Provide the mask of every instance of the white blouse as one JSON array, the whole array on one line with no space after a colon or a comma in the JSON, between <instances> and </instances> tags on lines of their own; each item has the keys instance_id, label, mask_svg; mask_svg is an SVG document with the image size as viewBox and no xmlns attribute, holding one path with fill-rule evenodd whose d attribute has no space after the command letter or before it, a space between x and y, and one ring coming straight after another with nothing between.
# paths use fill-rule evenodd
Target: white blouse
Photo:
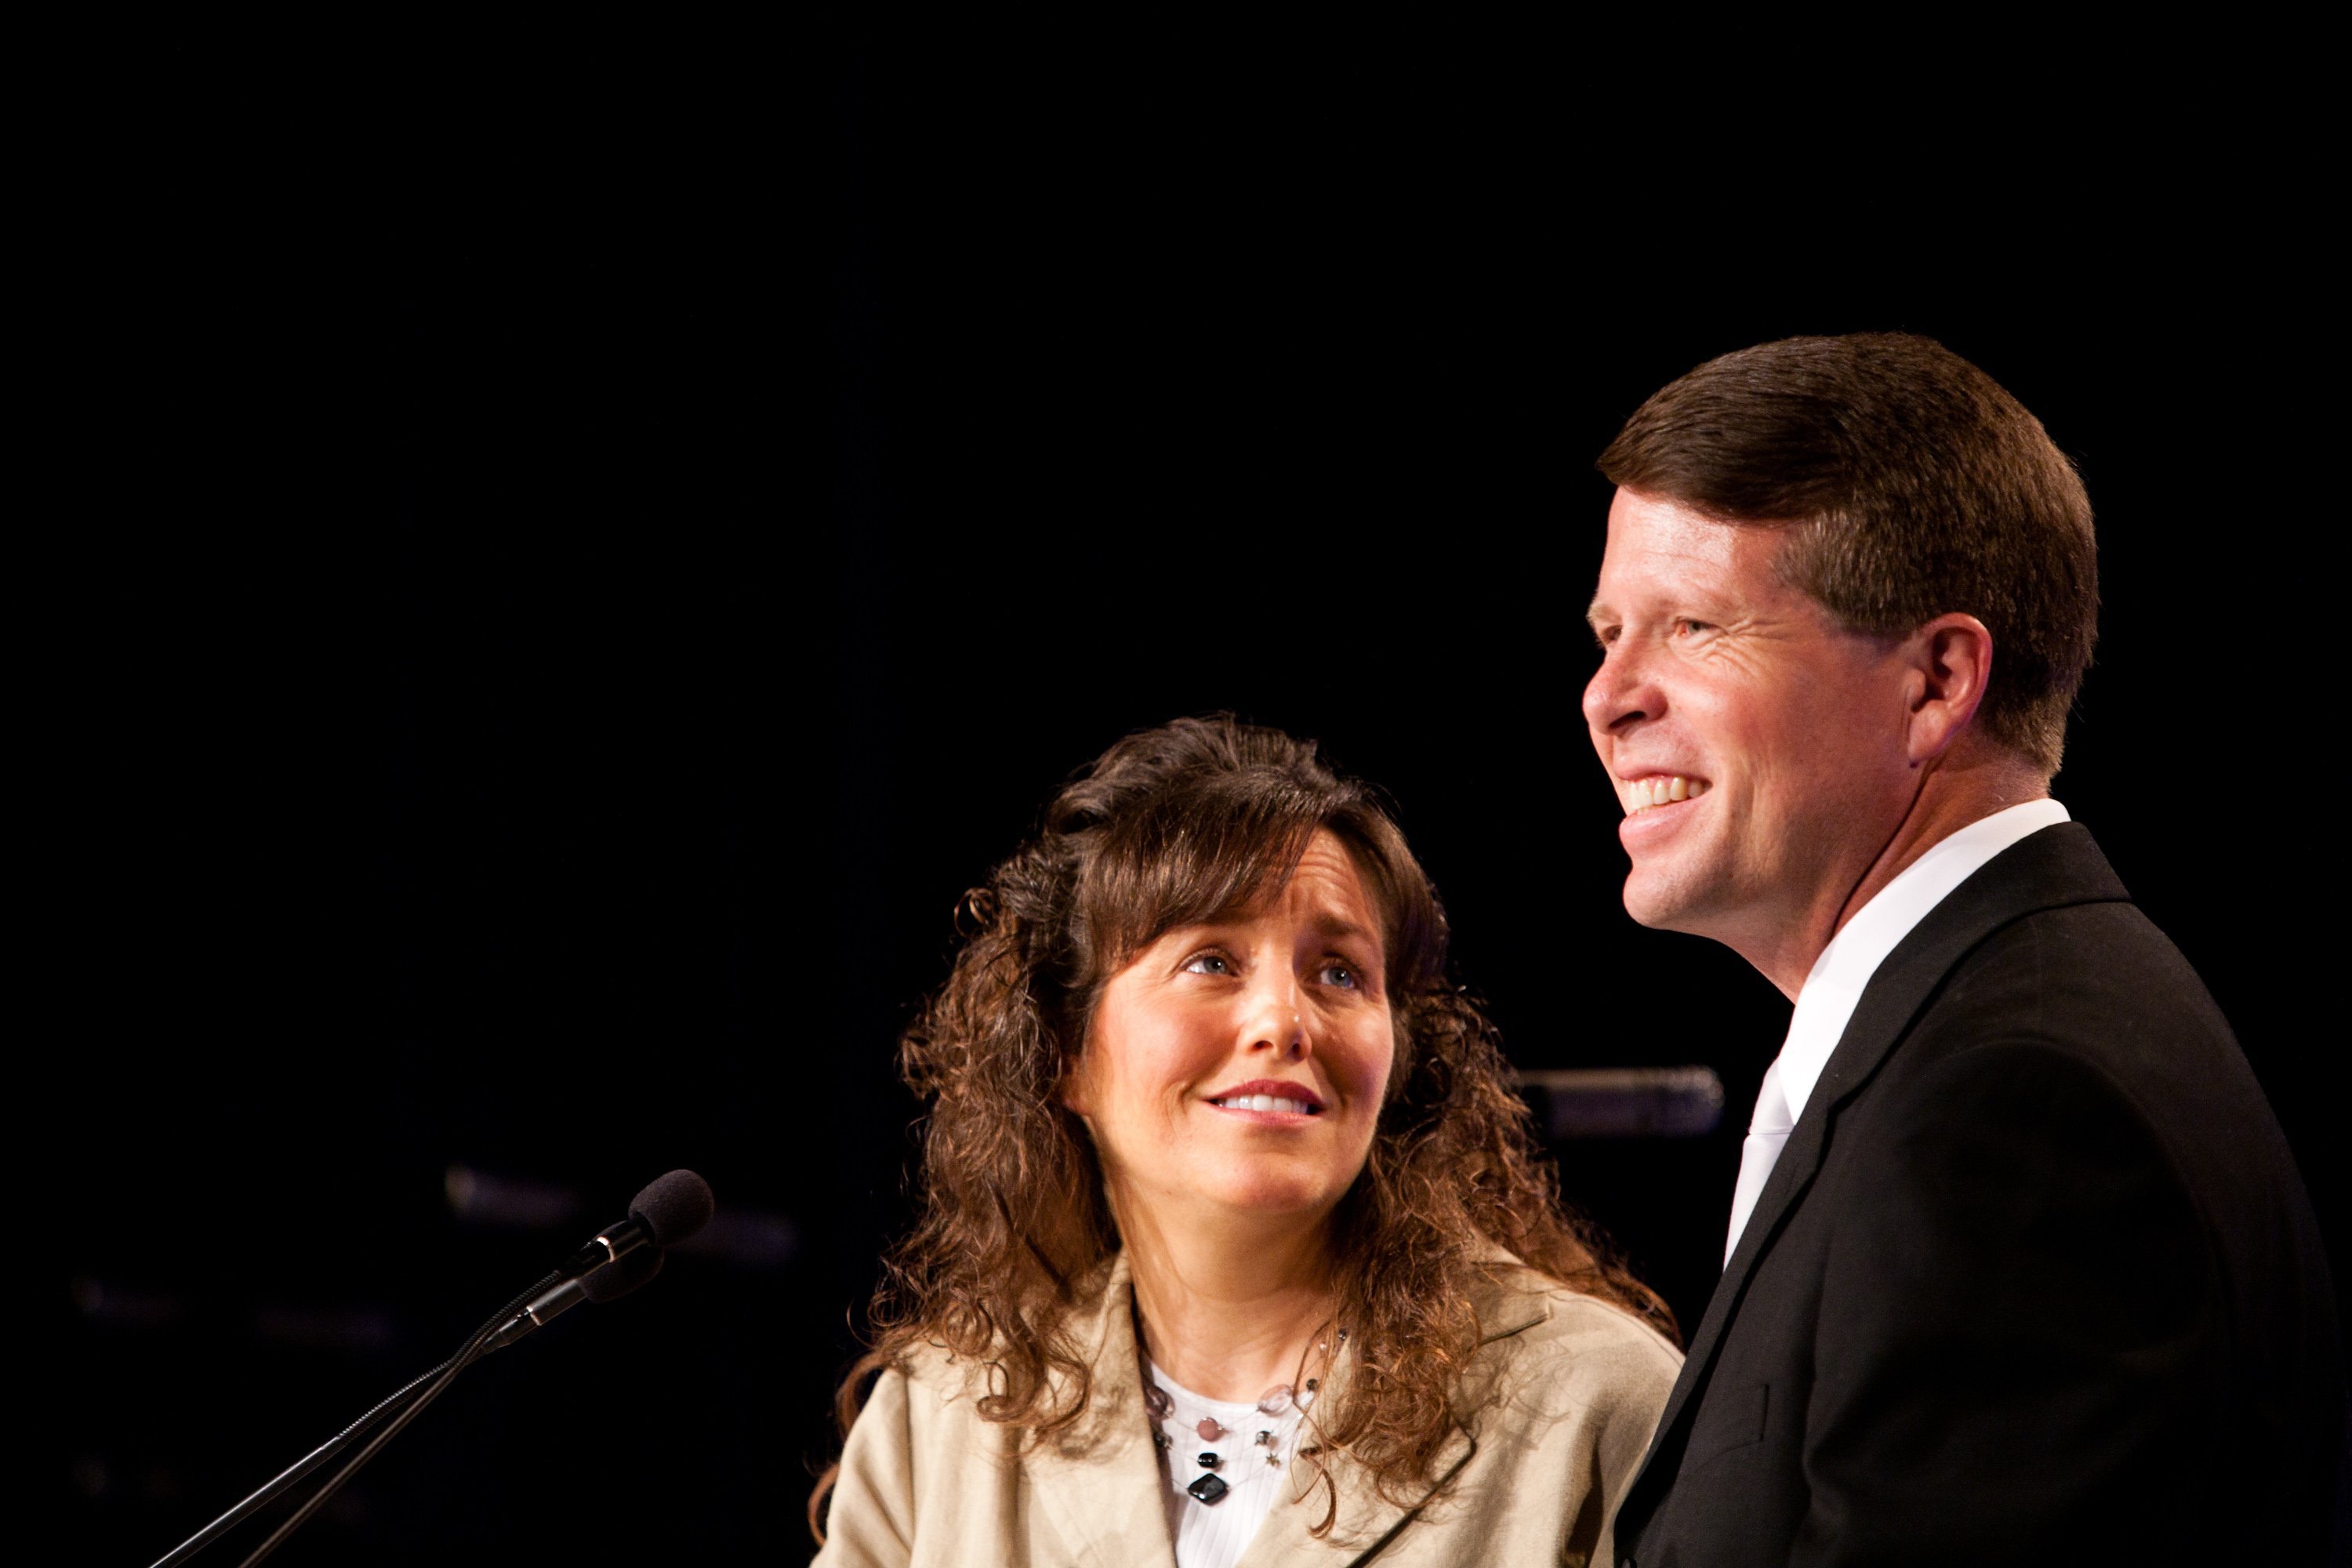
<instances>
[{"instance_id":1,"label":"white blouse","mask_svg":"<svg viewBox=\"0 0 2352 1568\"><path fill-rule=\"evenodd\" d=\"M1162 1439L1163 1501L1178 1568L1232 1568L1279 1499L1297 1442L1304 1413L1299 1404L1285 1397L1277 1413L1267 1413L1258 1405L1210 1400L1180 1386L1152 1363L1148 1375L1173 1404L1173 1413L1155 1423L1155 1435ZM1213 1502L1204 1502L1188 1489L1213 1474L1227 1488ZM1213 1422L1215 1437L1202 1436L1202 1420ZM1213 1468L1200 1463L1203 1453L1216 1456Z\"/></svg>"}]
</instances>

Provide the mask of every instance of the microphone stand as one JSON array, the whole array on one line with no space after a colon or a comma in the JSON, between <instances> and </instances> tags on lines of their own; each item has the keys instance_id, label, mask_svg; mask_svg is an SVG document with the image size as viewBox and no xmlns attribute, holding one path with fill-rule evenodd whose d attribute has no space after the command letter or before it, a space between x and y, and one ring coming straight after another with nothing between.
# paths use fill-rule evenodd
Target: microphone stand
<instances>
[{"instance_id":1,"label":"microphone stand","mask_svg":"<svg viewBox=\"0 0 2352 1568\"><path fill-rule=\"evenodd\" d=\"M552 1272L519 1295L487 1321L452 1356L411 1381L156 1562L152 1568L177 1568L223 1534L271 1502L331 1459L383 1416L408 1401L396 1417L250 1555L244 1560L243 1568L259 1563L455 1380L457 1374L494 1346L489 1342L527 1303L562 1277Z\"/></svg>"},{"instance_id":2,"label":"microphone stand","mask_svg":"<svg viewBox=\"0 0 2352 1568\"><path fill-rule=\"evenodd\" d=\"M345 1447L352 1439L429 1380L443 1373L451 1363L445 1360L384 1399L343 1429L194 1535L155 1563L152 1568L176 1568L217 1537L270 1502Z\"/></svg>"},{"instance_id":3,"label":"microphone stand","mask_svg":"<svg viewBox=\"0 0 2352 1568\"><path fill-rule=\"evenodd\" d=\"M698 1173L683 1169L671 1171L639 1192L627 1216L508 1303L475 1331L453 1356L403 1387L157 1562L153 1568L176 1568L222 1534L276 1499L339 1453L361 1434L390 1413L389 1422L244 1561L246 1568L260 1563L478 1359L519 1339L583 1300L607 1300L646 1283L660 1268L663 1247L691 1236L708 1223L714 1210L709 1186ZM597 1283L607 1268L620 1270L601 1291Z\"/></svg>"}]
</instances>

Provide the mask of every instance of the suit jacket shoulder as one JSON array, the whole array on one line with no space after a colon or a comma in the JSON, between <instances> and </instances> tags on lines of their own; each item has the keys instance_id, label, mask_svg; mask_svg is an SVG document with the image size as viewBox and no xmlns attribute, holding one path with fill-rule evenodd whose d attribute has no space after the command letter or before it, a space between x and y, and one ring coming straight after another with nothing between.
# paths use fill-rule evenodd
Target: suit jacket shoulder
<instances>
[{"instance_id":1,"label":"suit jacket shoulder","mask_svg":"<svg viewBox=\"0 0 2352 1568\"><path fill-rule=\"evenodd\" d=\"M2084 831L2069 824L2023 839L1953 892L1881 965L1789 1141L1709 1306L1620 1529L1643 1563L2091 1558L2307 1543L2326 1506L2326 1469L2341 1436L2341 1375L2325 1258L2292 1158L2226 1023L2185 961L2133 905Z\"/></svg>"}]
</instances>

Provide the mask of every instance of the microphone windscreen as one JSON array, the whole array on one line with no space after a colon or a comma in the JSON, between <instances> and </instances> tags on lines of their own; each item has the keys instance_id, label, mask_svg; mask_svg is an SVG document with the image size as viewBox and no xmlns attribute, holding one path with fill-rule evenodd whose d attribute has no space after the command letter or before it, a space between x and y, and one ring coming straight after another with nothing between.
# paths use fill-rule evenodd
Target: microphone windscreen
<instances>
[{"instance_id":1,"label":"microphone windscreen","mask_svg":"<svg viewBox=\"0 0 2352 1568\"><path fill-rule=\"evenodd\" d=\"M686 1170L675 1170L656 1179L639 1193L630 1206L632 1214L646 1222L656 1246L666 1248L692 1237L708 1224L716 1210L713 1196L707 1184L698 1173Z\"/></svg>"},{"instance_id":2,"label":"microphone windscreen","mask_svg":"<svg viewBox=\"0 0 2352 1568\"><path fill-rule=\"evenodd\" d=\"M665 1255L658 1247L645 1247L624 1255L617 1260L590 1272L577 1281L587 1301L600 1304L625 1295L649 1282L661 1269Z\"/></svg>"}]
</instances>

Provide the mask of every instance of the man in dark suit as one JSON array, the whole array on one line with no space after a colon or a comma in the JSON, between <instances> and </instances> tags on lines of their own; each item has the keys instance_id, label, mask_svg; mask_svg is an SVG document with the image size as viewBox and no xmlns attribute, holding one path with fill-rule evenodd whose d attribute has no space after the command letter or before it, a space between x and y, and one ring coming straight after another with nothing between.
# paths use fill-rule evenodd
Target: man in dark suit
<instances>
[{"instance_id":1,"label":"man in dark suit","mask_svg":"<svg viewBox=\"0 0 2352 1568\"><path fill-rule=\"evenodd\" d=\"M2294 1160L2225 1021L2178 950L2140 914L2088 835L2049 795L2070 705L2093 643L2097 594L2090 509L2075 474L2027 411L1975 367L1923 338L1881 335L1772 342L1704 364L1645 403L1601 459L1617 489L1591 619L1604 653L1583 709L1625 808L1626 908L1641 922L1727 942L1796 1002L1789 1037L1763 1083L1733 1199L1725 1270L1614 1532L1622 1564L2316 1562L2327 1552L2345 1471L2342 1341L2320 1239Z\"/></svg>"}]
</instances>

